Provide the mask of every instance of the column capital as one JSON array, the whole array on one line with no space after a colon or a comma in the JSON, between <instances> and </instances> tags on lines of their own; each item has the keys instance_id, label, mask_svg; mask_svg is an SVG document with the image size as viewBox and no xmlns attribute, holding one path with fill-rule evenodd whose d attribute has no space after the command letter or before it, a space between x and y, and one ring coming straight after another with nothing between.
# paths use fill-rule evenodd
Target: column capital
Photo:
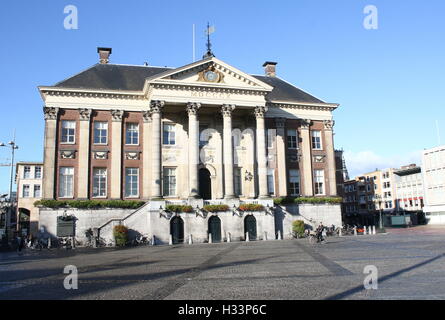
<instances>
[{"instance_id":1,"label":"column capital","mask_svg":"<svg viewBox=\"0 0 445 320\"><path fill-rule=\"evenodd\" d=\"M300 122L301 128L304 129L309 129L310 125L311 127L312 121L309 119L301 119Z\"/></svg>"},{"instance_id":2,"label":"column capital","mask_svg":"<svg viewBox=\"0 0 445 320\"><path fill-rule=\"evenodd\" d=\"M124 112L123 110L111 110L112 120L114 122L118 122L122 121L122 119Z\"/></svg>"},{"instance_id":3,"label":"column capital","mask_svg":"<svg viewBox=\"0 0 445 320\"><path fill-rule=\"evenodd\" d=\"M276 127L279 128L285 128L286 118L275 118Z\"/></svg>"},{"instance_id":4,"label":"column capital","mask_svg":"<svg viewBox=\"0 0 445 320\"><path fill-rule=\"evenodd\" d=\"M93 109L86 108L82 108L80 109L79 110L79 114L80 118L78 118L82 121L89 121L91 116L92 110Z\"/></svg>"},{"instance_id":5,"label":"column capital","mask_svg":"<svg viewBox=\"0 0 445 320\"><path fill-rule=\"evenodd\" d=\"M323 121L324 127L324 129L327 130L333 130L334 124L335 126L335 121L333 120L325 120Z\"/></svg>"},{"instance_id":6,"label":"column capital","mask_svg":"<svg viewBox=\"0 0 445 320\"><path fill-rule=\"evenodd\" d=\"M197 115L198 113L199 108L200 110L201 105L200 103L192 102L188 102L187 105L186 109L189 116L192 115Z\"/></svg>"},{"instance_id":7,"label":"column capital","mask_svg":"<svg viewBox=\"0 0 445 320\"><path fill-rule=\"evenodd\" d=\"M57 107L48 107L44 106L43 109L44 115L44 119L47 120L57 120L57 116L59 111L59 108Z\"/></svg>"},{"instance_id":8,"label":"column capital","mask_svg":"<svg viewBox=\"0 0 445 320\"><path fill-rule=\"evenodd\" d=\"M232 113L235 108L235 105L231 104L224 104L221 108L221 112L224 118L225 117L231 117Z\"/></svg>"},{"instance_id":9,"label":"column capital","mask_svg":"<svg viewBox=\"0 0 445 320\"><path fill-rule=\"evenodd\" d=\"M265 114L268 110L268 107L266 106L256 106L254 110L255 117L258 118L264 118Z\"/></svg>"},{"instance_id":10,"label":"column capital","mask_svg":"<svg viewBox=\"0 0 445 320\"><path fill-rule=\"evenodd\" d=\"M165 102L160 100L152 100L150 103L150 109L151 113L161 113L164 106Z\"/></svg>"},{"instance_id":11,"label":"column capital","mask_svg":"<svg viewBox=\"0 0 445 320\"><path fill-rule=\"evenodd\" d=\"M143 120L145 123L149 123L152 122L152 114L151 110L145 110L141 112L143 113L142 114Z\"/></svg>"}]
</instances>

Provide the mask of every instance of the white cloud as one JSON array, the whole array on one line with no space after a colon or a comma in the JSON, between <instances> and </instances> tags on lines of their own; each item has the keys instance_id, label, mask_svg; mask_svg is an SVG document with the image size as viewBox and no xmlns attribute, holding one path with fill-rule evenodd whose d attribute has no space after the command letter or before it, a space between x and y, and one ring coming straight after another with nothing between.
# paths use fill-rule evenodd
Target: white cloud
<instances>
[{"instance_id":1,"label":"white cloud","mask_svg":"<svg viewBox=\"0 0 445 320\"><path fill-rule=\"evenodd\" d=\"M401 166L416 163L414 164L421 165L421 151L416 151L405 154L399 154L386 157L379 155L372 151L367 150L358 152L346 151L344 153L346 164L350 178L352 178L362 174L374 171L375 169L398 168Z\"/></svg>"}]
</instances>

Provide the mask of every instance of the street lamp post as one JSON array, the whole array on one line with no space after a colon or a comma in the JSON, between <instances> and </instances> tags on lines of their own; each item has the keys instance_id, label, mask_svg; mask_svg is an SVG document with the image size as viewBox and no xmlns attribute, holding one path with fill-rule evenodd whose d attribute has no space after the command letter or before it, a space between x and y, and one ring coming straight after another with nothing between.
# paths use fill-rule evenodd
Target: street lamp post
<instances>
[{"instance_id":1,"label":"street lamp post","mask_svg":"<svg viewBox=\"0 0 445 320\"><path fill-rule=\"evenodd\" d=\"M375 197L375 198L379 204L379 228L382 229L383 229L382 212L382 199L380 195L378 193Z\"/></svg>"},{"instance_id":2,"label":"street lamp post","mask_svg":"<svg viewBox=\"0 0 445 320\"><path fill-rule=\"evenodd\" d=\"M8 243L9 238L8 233L8 229L10 222L10 212L12 211L13 205L12 196L13 176L14 158L15 154L15 150L19 148L16 144L15 141L15 137L14 140L9 142L8 144L2 143L0 143L0 147L7 147L11 148L11 156L10 171L10 175L9 196L9 210L6 211L5 222L5 230L6 240Z\"/></svg>"}]
</instances>

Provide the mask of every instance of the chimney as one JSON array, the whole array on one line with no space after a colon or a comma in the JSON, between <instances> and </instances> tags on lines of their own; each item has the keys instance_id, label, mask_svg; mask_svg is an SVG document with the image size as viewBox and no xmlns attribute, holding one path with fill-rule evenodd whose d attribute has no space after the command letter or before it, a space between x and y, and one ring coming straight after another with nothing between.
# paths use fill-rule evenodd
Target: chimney
<instances>
[{"instance_id":1,"label":"chimney","mask_svg":"<svg viewBox=\"0 0 445 320\"><path fill-rule=\"evenodd\" d=\"M99 54L99 63L102 64L107 64L109 61L109 57L112 52L112 48L97 47L97 51Z\"/></svg>"},{"instance_id":2,"label":"chimney","mask_svg":"<svg viewBox=\"0 0 445 320\"><path fill-rule=\"evenodd\" d=\"M263 66L265 70L265 75L271 77L276 77L276 68L277 62L266 61L263 65Z\"/></svg>"}]
</instances>

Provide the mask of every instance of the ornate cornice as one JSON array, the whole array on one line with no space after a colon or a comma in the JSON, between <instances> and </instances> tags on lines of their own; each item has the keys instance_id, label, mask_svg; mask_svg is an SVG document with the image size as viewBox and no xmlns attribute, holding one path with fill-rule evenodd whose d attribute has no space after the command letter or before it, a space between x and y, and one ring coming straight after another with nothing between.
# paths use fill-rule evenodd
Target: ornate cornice
<instances>
[{"instance_id":1,"label":"ornate cornice","mask_svg":"<svg viewBox=\"0 0 445 320\"><path fill-rule=\"evenodd\" d=\"M57 116L59 111L59 108L57 107L48 107L44 106L43 109L44 115L44 119L47 120L57 120Z\"/></svg>"},{"instance_id":2,"label":"ornate cornice","mask_svg":"<svg viewBox=\"0 0 445 320\"><path fill-rule=\"evenodd\" d=\"M327 130L333 130L334 124L335 126L335 121L333 120L325 120L323 121L324 127L324 129Z\"/></svg>"},{"instance_id":3,"label":"ornate cornice","mask_svg":"<svg viewBox=\"0 0 445 320\"><path fill-rule=\"evenodd\" d=\"M221 112L224 118L225 117L231 117L232 113L235 108L235 105L231 104L224 104L221 108Z\"/></svg>"},{"instance_id":4,"label":"ornate cornice","mask_svg":"<svg viewBox=\"0 0 445 320\"><path fill-rule=\"evenodd\" d=\"M73 91L66 91L46 89L41 89L41 93L45 95L54 96L78 97L89 98L100 98L117 99L140 100L145 100L146 98L143 92L131 94L124 92L92 92L74 91L76 89L72 89Z\"/></svg>"},{"instance_id":5,"label":"ornate cornice","mask_svg":"<svg viewBox=\"0 0 445 320\"><path fill-rule=\"evenodd\" d=\"M269 107L273 107L287 109L311 110L324 111L331 111L335 110L338 106L339 105L327 104L315 104L289 103L285 103L269 102L267 104Z\"/></svg>"},{"instance_id":6,"label":"ornate cornice","mask_svg":"<svg viewBox=\"0 0 445 320\"><path fill-rule=\"evenodd\" d=\"M143 120L145 123L149 123L152 122L152 112L149 110L145 110L141 112L143 113L142 114Z\"/></svg>"},{"instance_id":7,"label":"ornate cornice","mask_svg":"<svg viewBox=\"0 0 445 320\"><path fill-rule=\"evenodd\" d=\"M112 110L110 111L112 116L112 121L117 122L123 121L122 120L122 119L124 112L123 110Z\"/></svg>"},{"instance_id":8,"label":"ornate cornice","mask_svg":"<svg viewBox=\"0 0 445 320\"><path fill-rule=\"evenodd\" d=\"M202 85L197 85L174 83L152 83L151 85L156 89L161 89L174 90L178 89L183 90L199 92L214 92L230 94L247 94L254 95L263 96L267 95L268 91L263 90L259 90L244 88L230 88L214 87L212 83L206 83L206 86Z\"/></svg>"},{"instance_id":9,"label":"ornate cornice","mask_svg":"<svg viewBox=\"0 0 445 320\"><path fill-rule=\"evenodd\" d=\"M92 110L93 109L85 108L81 108L83 109L79 109L79 114L80 118L78 118L82 121L89 121L91 116Z\"/></svg>"},{"instance_id":10,"label":"ornate cornice","mask_svg":"<svg viewBox=\"0 0 445 320\"><path fill-rule=\"evenodd\" d=\"M201 105L200 103L192 102L188 102L187 105L186 109L187 111L189 116L192 115L197 115L198 113L199 108L200 110Z\"/></svg>"},{"instance_id":11,"label":"ornate cornice","mask_svg":"<svg viewBox=\"0 0 445 320\"><path fill-rule=\"evenodd\" d=\"M264 118L265 115L268 109L266 106L256 106L254 110L255 117L258 118Z\"/></svg>"},{"instance_id":12,"label":"ornate cornice","mask_svg":"<svg viewBox=\"0 0 445 320\"><path fill-rule=\"evenodd\" d=\"M156 100L152 100L150 103L150 112L153 113L161 113L165 103L163 102L165 101Z\"/></svg>"}]
</instances>

